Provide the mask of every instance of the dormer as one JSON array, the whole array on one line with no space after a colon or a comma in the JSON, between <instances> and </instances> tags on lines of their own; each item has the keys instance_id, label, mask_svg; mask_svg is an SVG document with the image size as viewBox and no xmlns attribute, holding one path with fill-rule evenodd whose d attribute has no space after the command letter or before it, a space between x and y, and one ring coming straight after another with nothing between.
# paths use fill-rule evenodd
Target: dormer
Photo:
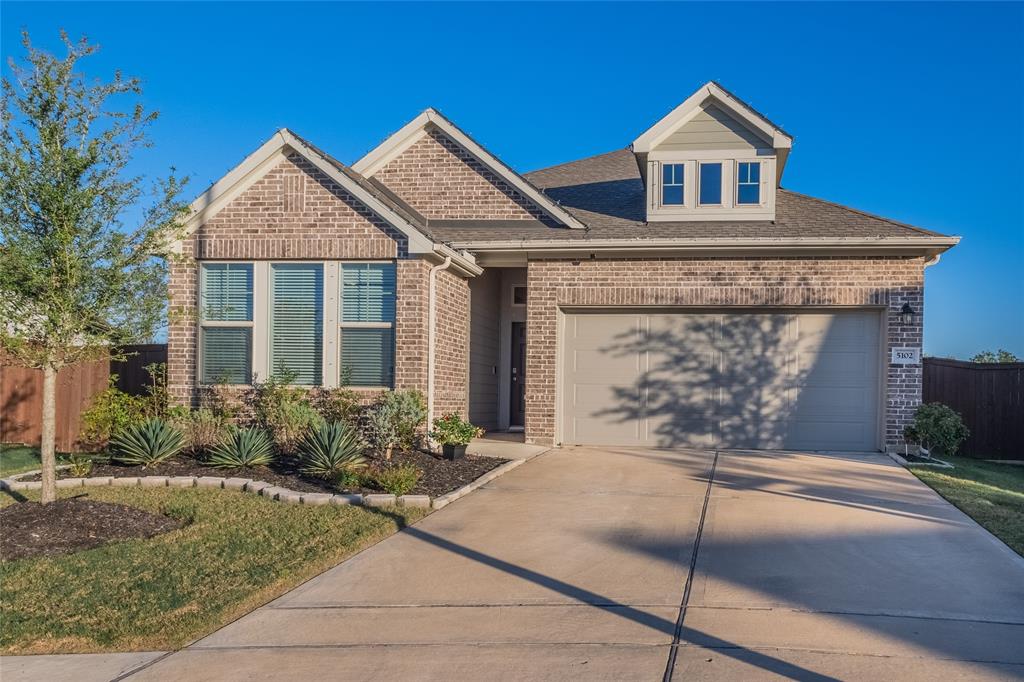
<instances>
[{"instance_id":1,"label":"dormer","mask_svg":"<svg viewBox=\"0 0 1024 682\"><path fill-rule=\"evenodd\" d=\"M716 83L710 81L633 142L632 146L646 189L646 215L648 221L775 220L776 193L792 143L792 137Z\"/></svg>"}]
</instances>

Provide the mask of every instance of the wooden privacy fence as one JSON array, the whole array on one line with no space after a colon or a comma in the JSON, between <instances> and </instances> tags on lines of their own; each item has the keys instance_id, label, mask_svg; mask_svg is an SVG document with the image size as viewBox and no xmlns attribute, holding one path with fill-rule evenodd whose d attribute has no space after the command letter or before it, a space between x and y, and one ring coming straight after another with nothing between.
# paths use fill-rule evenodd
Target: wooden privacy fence
<instances>
[{"instance_id":1,"label":"wooden privacy fence","mask_svg":"<svg viewBox=\"0 0 1024 682\"><path fill-rule=\"evenodd\" d=\"M990 459L1024 460L1024 363L977 363L926 357L923 362L923 399L925 403L939 402L947 405L960 414L970 432L970 436L961 447L961 455Z\"/></svg>"},{"instance_id":2,"label":"wooden privacy fence","mask_svg":"<svg viewBox=\"0 0 1024 682\"><path fill-rule=\"evenodd\" d=\"M67 367L58 372L56 396L56 447L61 452L77 452L81 446L78 439L81 423L81 413L89 407L93 397L108 386L111 373L119 374L118 387L130 393L143 394L150 378L143 368L155 362L166 362L166 344L144 344L126 347L126 352L137 353L123 362L112 362L104 360ZM42 412L42 371L13 365L8 358L0 356L0 443L19 443L39 446L41 440Z\"/></svg>"}]
</instances>

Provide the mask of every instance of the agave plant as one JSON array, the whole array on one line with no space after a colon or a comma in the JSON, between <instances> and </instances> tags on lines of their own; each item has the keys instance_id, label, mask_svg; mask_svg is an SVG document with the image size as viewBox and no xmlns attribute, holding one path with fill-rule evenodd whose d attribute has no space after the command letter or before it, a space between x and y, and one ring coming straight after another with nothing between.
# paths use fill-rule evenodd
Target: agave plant
<instances>
[{"instance_id":1,"label":"agave plant","mask_svg":"<svg viewBox=\"0 0 1024 682\"><path fill-rule=\"evenodd\" d=\"M210 451L207 463L211 466L219 468L233 468L252 467L271 464L276 458L273 445L266 431L254 428L232 429L223 440Z\"/></svg>"},{"instance_id":2,"label":"agave plant","mask_svg":"<svg viewBox=\"0 0 1024 682\"><path fill-rule=\"evenodd\" d=\"M366 459L362 454L364 446L356 430L341 421L330 423L309 431L299 444L300 469L303 473L325 479L337 479L347 472L358 471L366 466Z\"/></svg>"},{"instance_id":3,"label":"agave plant","mask_svg":"<svg viewBox=\"0 0 1024 682\"><path fill-rule=\"evenodd\" d=\"M148 466L158 464L172 457L182 449L183 436L180 431L161 419L153 418L130 426L117 433L111 440L112 459L125 464Z\"/></svg>"}]
</instances>

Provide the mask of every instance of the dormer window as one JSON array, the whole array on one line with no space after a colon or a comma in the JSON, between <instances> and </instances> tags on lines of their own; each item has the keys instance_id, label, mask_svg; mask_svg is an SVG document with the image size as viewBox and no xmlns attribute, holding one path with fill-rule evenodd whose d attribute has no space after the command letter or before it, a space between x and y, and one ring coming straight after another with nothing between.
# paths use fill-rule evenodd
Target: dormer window
<instances>
[{"instance_id":1,"label":"dormer window","mask_svg":"<svg viewBox=\"0 0 1024 682\"><path fill-rule=\"evenodd\" d=\"M713 163L699 163L699 204L703 206L717 206L722 204L722 162L715 162Z\"/></svg>"},{"instance_id":2,"label":"dormer window","mask_svg":"<svg viewBox=\"0 0 1024 682\"><path fill-rule=\"evenodd\" d=\"M758 205L761 203L760 194L760 162L739 162L737 165L737 205Z\"/></svg>"},{"instance_id":3,"label":"dormer window","mask_svg":"<svg viewBox=\"0 0 1024 682\"><path fill-rule=\"evenodd\" d=\"M663 164L663 170L662 193L662 205L684 205L684 164Z\"/></svg>"}]
</instances>

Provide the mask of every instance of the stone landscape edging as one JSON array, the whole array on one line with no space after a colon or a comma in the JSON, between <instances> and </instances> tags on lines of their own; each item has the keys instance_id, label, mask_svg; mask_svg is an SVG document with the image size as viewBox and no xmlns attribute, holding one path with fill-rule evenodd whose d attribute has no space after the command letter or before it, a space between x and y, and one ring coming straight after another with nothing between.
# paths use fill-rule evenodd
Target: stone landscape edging
<instances>
[{"instance_id":1,"label":"stone landscape edging","mask_svg":"<svg viewBox=\"0 0 1024 682\"><path fill-rule=\"evenodd\" d=\"M86 487L160 487L225 489L254 494L284 503L314 505L352 505L372 507L400 506L409 508L440 509L472 491L524 463L528 459L513 459L487 472L470 483L446 494L433 498L427 495L359 494L335 494L324 492L299 492L258 480L233 477L193 476L87 477L57 479L56 484L59 489ZM42 481L24 481L19 479L40 474L40 469L13 475L0 480L0 490L15 492L41 489Z\"/></svg>"}]
</instances>

